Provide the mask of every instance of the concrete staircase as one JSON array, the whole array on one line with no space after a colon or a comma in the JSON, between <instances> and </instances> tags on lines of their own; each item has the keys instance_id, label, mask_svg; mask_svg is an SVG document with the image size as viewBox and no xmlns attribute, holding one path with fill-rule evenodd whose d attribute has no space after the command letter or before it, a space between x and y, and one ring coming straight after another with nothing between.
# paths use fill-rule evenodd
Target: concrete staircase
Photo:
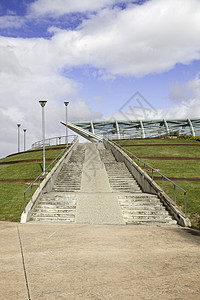
<instances>
[{"instance_id":1,"label":"concrete staircase","mask_svg":"<svg viewBox=\"0 0 200 300\"><path fill-rule=\"evenodd\" d=\"M40 200L32 216L32 222L60 222L86 224L118 224L153 225L176 225L177 223L169 214L157 196L151 194L143 193L136 181L123 162L117 162L111 151L105 149L102 143L94 144L85 143L87 144L81 144L73 152L69 161L64 164L57 178L52 192L43 195Z\"/></svg>"},{"instance_id":2,"label":"concrete staircase","mask_svg":"<svg viewBox=\"0 0 200 300\"><path fill-rule=\"evenodd\" d=\"M70 194L66 193L50 192L51 193L44 194L40 200L32 216L32 217L31 221L42 222L40 221L47 222L65 222L69 223L74 222L75 218L76 207L77 201L77 197L74 193Z\"/></svg>"},{"instance_id":3,"label":"concrete staircase","mask_svg":"<svg viewBox=\"0 0 200 300\"><path fill-rule=\"evenodd\" d=\"M171 216L160 201L160 199L155 195L151 194L143 193L136 181L131 174L126 166L123 162L117 162L115 158L110 150L99 150L100 156L105 166L112 191L118 193L118 199L122 212L124 220L126 224L145 225L176 225L177 223Z\"/></svg>"},{"instance_id":4,"label":"concrete staircase","mask_svg":"<svg viewBox=\"0 0 200 300\"><path fill-rule=\"evenodd\" d=\"M119 195L118 198L120 206L121 207L125 223L127 224L144 225L177 225L176 220L173 220L171 216L160 201L160 199L156 195L141 193L137 194L136 192L135 194L125 195Z\"/></svg>"},{"instance_id":5,"label":"concrete staircase","mask_svg":"<svg viewBox=\"0 0 200 300\"><path fill-rule=\"evenodd\" d=\"M68 163L64 163L64 164L58 176L54 185L54 189L53 190L57 192L75 192L79 190L80 190L81 184L81 177L84 159L85 157L85 150L83 146L79 145L76 150L74 150L72 154Z\"/></svg>"},{"instance_id":6,"label":"concrete staircase","mask_svg":"<svg viewBox=\"0 0 200 300\"><path fill-rule=\"evenodd\" d=\"M54 185L53 191L43 195L40 200L32 216L31 221L34 222L66 222L68 223L75 222L75 218L77 201L77 196L76 192L80 190L81 184L81 179L83 164L85 156L85 148L83 145L79 145L76 150L74 150L68 162L64 164L58 176Z\"/></svg>"}]
</instances>

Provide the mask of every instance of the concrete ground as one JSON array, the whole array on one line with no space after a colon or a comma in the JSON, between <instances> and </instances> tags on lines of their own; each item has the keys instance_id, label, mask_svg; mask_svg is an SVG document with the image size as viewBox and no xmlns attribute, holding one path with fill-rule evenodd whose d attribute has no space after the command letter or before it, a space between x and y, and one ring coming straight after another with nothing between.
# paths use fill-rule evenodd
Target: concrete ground
<instances>
[{"instance_id":1,"label":"concrete ground","mask_svg":"<svg viewBox=\"0 0 200 300\"><path fill-rule=\"evenodd\" d=\"M78 299L106 299L110 300L133 299L174 299L178 300L185 299L200 299L200 232L185 228L113 225L45 224L24 224L0 222L0 299L16 300L31 299L35 300L42 299Z\"/></svg>"}]
</instances>

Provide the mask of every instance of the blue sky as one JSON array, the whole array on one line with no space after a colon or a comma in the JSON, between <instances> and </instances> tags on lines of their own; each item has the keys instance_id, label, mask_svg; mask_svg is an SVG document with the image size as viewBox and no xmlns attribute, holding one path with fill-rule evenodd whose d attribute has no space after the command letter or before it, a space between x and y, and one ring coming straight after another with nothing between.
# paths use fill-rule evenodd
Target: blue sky
<instances>
[{"instance_id":1,"label":"blue sky","mask_svg":"<svg viewBox=\"0 0 200 300\"><path fill-rule=\"evenodd\" d=\"M145 1L115 0L0 0L0 100L1 142L0 157L17 150L17 123L21 123L23 128L27 128L27 143L29 148L33 142L41 139L41 116L38 100L45 98L48 102L46 108L46 137L65 135L65 130L59 122L65 119L65 115L63 101L70 100L69 117L71 121L123 119L124 115L120 114L120 108L137 92L141 93L153 109L149 113L148 118L198 118L200 114L200 39L200 0L151 0ZM147 117L139 115L141 119Z\"/></svg>"}]
</instances>

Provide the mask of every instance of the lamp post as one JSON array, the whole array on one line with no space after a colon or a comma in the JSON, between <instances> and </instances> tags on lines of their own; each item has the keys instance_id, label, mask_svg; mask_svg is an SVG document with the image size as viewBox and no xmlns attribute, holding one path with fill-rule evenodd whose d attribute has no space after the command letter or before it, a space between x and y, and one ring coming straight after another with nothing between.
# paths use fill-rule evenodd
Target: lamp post
<instances>
[{"instance_id":1,"label":"lamp post","mask_svg":"<svg viewBox=\"0 0 200 300\"><path fill-rule=\"evenodd\" d=\"M18 154L20 151L20 128L21 124L17 124L18 128Z\"/></svg>"},{"instance_id":2,"label":"lamp post","mask_svg":"<svg viewBox=\"0 0 200 300\"><path fill-rule=\"evenodd\" d=\"M26 129L23 129L24 133L24 151L26 151Z\"/></svg>"},{"instance_id":3,"label":"lamp post","mask_svg":"<svg viewBox=\"0 0 200 300\"><path fill-rule=\"evenodd\" d=\"M69 102L65 101L67 102L64 102L64 103L66 107L66 145L68 145L68 128L67 124L68 120L68 116L67 111L68 113L67 109L67 105L68 107Z\"/></svg>"},{"instance_id":4,"label":"lamp post","mask_svg":"<svg viewBox=\"0 0 200 300\"><path fill-rule=\"evenodd\" d=\"M39 102L42 108L42 125L43 141L43 173L45 170L45 123L44 108L47 101L43 100L40 100Z\"/></svg>"}]
</instances>

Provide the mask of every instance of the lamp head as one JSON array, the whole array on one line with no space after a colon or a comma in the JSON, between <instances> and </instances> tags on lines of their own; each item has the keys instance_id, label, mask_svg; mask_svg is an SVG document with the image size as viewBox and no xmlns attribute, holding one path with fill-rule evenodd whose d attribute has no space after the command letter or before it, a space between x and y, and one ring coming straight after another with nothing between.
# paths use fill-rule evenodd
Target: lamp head
<instances>
[{"instance_id":1,"label":"lamp head","mask_svg":"<svg viewBox=\"0 0 200 300\"><path fill-rule=\"evenodd\" d=\"M66 101L64 102L65 106L66 106L70 103Z\"/></svg>"},{"instance_id":2,"label":"lamp head","mask_svg":"<svg viewBox=\"0 0 200 300\"><path fill-rule=\"evenodd\" d=\"M39 102L42 107L44 107L47 101L45 100L40 100Z\"/></svg>"}]
</instances>

